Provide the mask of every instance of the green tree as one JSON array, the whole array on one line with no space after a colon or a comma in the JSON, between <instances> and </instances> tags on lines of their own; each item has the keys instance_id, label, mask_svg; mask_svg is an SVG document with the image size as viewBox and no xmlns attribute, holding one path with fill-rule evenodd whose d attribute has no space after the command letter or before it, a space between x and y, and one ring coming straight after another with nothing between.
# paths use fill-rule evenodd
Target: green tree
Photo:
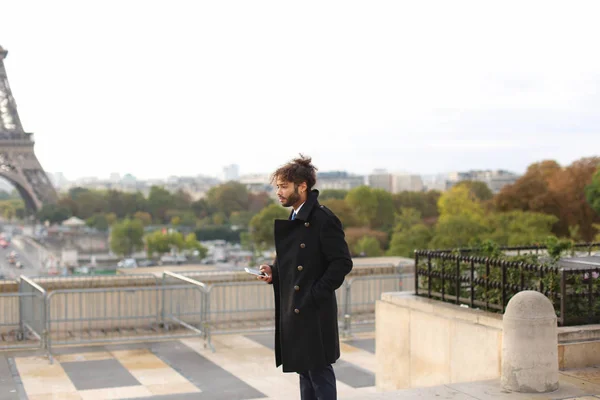
<instances>
[{"instance_id":1,"label":"green tree","mask_svg":"<svg viewBox=\"0 0 600 400\"><path fill-rule=\"evenodd\" d=\"M406 191L392 195L396 211L399 212L403 208L412 208L418 210L423 218L426 219L434 218L439 216L437 205L439 199L441 195L441 192L432 190L427 192L412 192Z\"/></svg>"},{"instance_id":2,"label":"green tree","mask_svg":"<svg viewBox=\"0 0 600 400\"><path fill-rule=\"evenodd\" d=\"M76 216L83 219L87 219L97 214L103 214L107 212L108 208L104 193L99 191L86 189L77 192L76 198L72 198L77 204L77 212Z\"/></svg>"},{"instance_id":3,"label":"green tree","mask_svg":"<svg viewBox=\"0 0 600 400\"><path fill-rule=\"evenodd\" d=\"M596 242L600 242L600 224L594 224L593 226L596 230L596 235L594 241Z\"/></svg>"},{"instance_id":4,"label":"green tree","mask_svg":"<svg viewBox=\"0 0 600 400\"><path fill-rule=\"evenodd\" d=\"M412 227L421 223L422 219L420 212L416 209L412 208L401 208L400 213L395 214L395 221L394 232L400 232L409 230Z\"/></svg>"},{"instance_id":5,"label":"green tree","mask_svg":"<svg viewBox=\"0 0 600 400\"><path fill-rule=\"evenodd\" d=\"M481 204L466 186L456 186L443 194L438 201L438 207L440 214L431 243L431 246L435 248L452 248L468 246L471 241L482 236L488 232L488 228L484 216L484 210Z\"/></svg>"},{"instance_id":6,"label":"green tree","mask_svg":"<svg viewBox=\"0 0 600 400\"><path fill-rule=\"evenodd\" d=\"M120 218L133 215L137 212L149 212L149 207L148 200L140 191L133 193L122 193L122 198L123 206L122 215ZM118 215L115 210L110 210Z\"/></svg>"},{"instance_id":7,"label":"green tree","mask_svg":"<svg viewBox=\"0 0 600 400\"><path fill-rule=\"evenodd\" d=\"M246 229L249 225L250 221L255 214L249 211L236 211L231 214L229 221L232 226L234 225L243 229Z\"/></svg>"},{"instance_id":8,"label":"green tree","mask_svg":"<svg viewBox=\"0 0 600 400\"><path fill-rule=\"evenodd\" d=\"M366 186L362 186L350 190L345 200L346 202L354 212L361 225L366 226L370 226L371 221L373 221L377 215L378 201L378 197L376 193L374 193L372 189Z\"/></svg>"},{"instance_id":9,"label":"green tree","mask_svg":"<svg viewBox=\"0 0 600 400\"><path fill-rule=\"evenodd\" d=\"M65 220L71 217L72 215L71 209L57 204L46 204L38 211L37 215L37 219L42 222L48 221L53 224L56 223L60 223Z\"/></svg>"},{"instance_id":10,"label":"green tree","mask_svg":"<svg viewBox=\"0 0 600 400\"><path fill-rule=\"evenodd\" d=\"M485 182L477 181L460 181L453 187L459 187L463 186L469 189L470 193L479 201L486 201L490 200L495 196L489 187Z\"/></svg>"},{"instance_id":11,"label":"green tree","mask_svg":"<svg viewBox=\"0 0 600 400\"><path fill-rule=\"evenodd\" d=\"M455 186L441 196L438 202L438 207L440 214L440 220L453 216L464 215L468 215L475 219L481 219L484 215L484 210L481 204L471 192L469 188L464 186Z\"/></svg>"},{"instance_id":12,"label":"green tree","mask_svg":"<svg viewBox=\"0 0 600 400\"><path fill-rule=\"evenodd\" d=\"M379 242L376 238L369 236L364 236L354 245L353 253L358 255L372 257L377 257L383 255L383 250L382 250Z\"/></svg>"},{"instance_id":13,"label":"green tree","mask_svg":"<svg viewBox=\"0 0 600 400\"><path fill-rule=\"evenodd\" d=\"M355 214L351 208L344 199L335 199L331 198L321 202L321 204L333 211L340 220L344 229L361 225Z\"/></svg>"},{"instance_id":14,"label":"green tree","mask_svg":"<svg viewBox=\"0 0 600 400\"><path fill-rule=\"evenodd\" d=\"M386 254L393 256L397 256L412 257L415 249L426 249L433 236L432 229L423 223L420 212L413 208L402 208L399 214L396 214L394 230L390 242L390 247Z\"/></svg>"},{"instance_id":15,"label":"green tree","mask_svg":"<svg viewBox=\"0 0 600 400\"><path fill-rule=\"evenodd\" d=\"M168 223L169 219L167 213L173 203L173 197L170 192L162 187L156 186L152 186L149 193L148 200L148 207L149 211L153 218L157 223Z\"/></svg>"},{"instance_id":16,"label":"green tree","mask_svg":"<svg viewBox=\"0 0 600 400\"><path fill-rule=\"evenodd\" d=\"M327 189L320 192L319 197L319 201L322 202L328 200L344 200L348 194L348 190L338 189Z\"/></svg>"},{"instance_id":17,"label":"green tree","mask_svg":"<svg viewBox=\"0 0 600 400\"><path fill-rule=\"evenodd\" d=\"M594 175L590 184L586 186L585 191L586 199L588 203L595 212L600 216L600 169L598 169Z\"/></svg>"},{"instance_id":18,"label":"green tree","mask_svg":"<svg viewBox=\"0 0 600 400\"><path fill-rule=\"evenodd\" d=\"M141 192L129 193L116 190L107 190L104 195L107 206L107 212L112 212L120 219L133 215L138 212L147 211L148 207L147 200Z\"/></svg>"},{"instance_id":19,"label":"green tree","mask_svg":"<svg viewBox=\"0 0 600 400\"><path fill-rule=\"evenodd\" d=\"M133 214L134 219L140 220L144 226L148 226L152 224L152 217L148 212L142 211L138 211Z\"/></svg>"},{"instance_id":20,"label":"green tree","mask_svg":"<svg viewBox=\"0 0 600 400\"><path fill-rule=\"evenodd\" d=\"M351 250L355 248L360 240L365 236L372 237L378 240L381 249L386 249L389 243L389 233L380 231L374 230L367 227L350 227L345 230L345 238L348 245Z\"/></svg>"},{"instance_id":21,"label":"green tree","mask_svg":"<svg viewBox=\"0 0 600 400\"><path fill-rule=\"evenodd\" d=\"M269 194L265 192L259 193L249 193L248 198L249 198L248 203L248 211L252 213L253 215L257 213L267 206L273 203L273 199L269 195Z\"/></svg>"},{"instance_id":22,"label":"green tree","mask_svg":"<svg viewBox=\"0 0 600 400\"><path fill-rule=\"evenodd\" d=\"M464 214L451 215L439 220L435 228L433 237L429 247L437 249L444 249L464 247L468 247L472 241L487 234L488 230L484 222L481 218L477 218L473 215L462 213Z\"/></svg>"},{"instance_id":23,"label":"green tree","mask_svg":"<svg viewBox=\"0 0 600 400\"><path fill-rule=\"evenodd\" d=\"M11 205L10 204L3 207L3 217L8 220L12 220L16 216L16 212L15 208Z\"/></svg>"},{"instance_id":24,"label":"green tree","mask_svg":"<svg viewBox=\"0 0 600 400\"><path fill-rule=\"evenodd\" d=\"M227 215L223 212L218 212L212 215L212 221L214 225L218 226L225 225L227 222Z\"/></svg>"},{"instance_id":25,"label":"green tree","mask_svg":"<svg viewBox=\"0 0 600 400\"><path fill-rule=\"evenodd\" d=\"M200 250L204 248L198 243L194 233L188 234L185 238L181 232L173 230L165 231L157 230L145 236L146 250L149 257L155 254L161 255L166 253L170 253L173 250L182 251L185 249L196 249Z\"/></svg>"},{"instance_id":26,"label":"green tree","mask_svg":"<svg viewBox=\"0 0 600 400\"><path fill-rule=\"evenodd\" d=\"M171 248L171 242L170 237L167 233L163 233L161 230L157 230L150 233L145 236L146 250L148 257L152 257L155 253L161 255L170 252Z\"/></svg>"},{"instance_id":27,"label":"green tree","mask_svg":"<svg viewBox=\"0 0 600 400\"><path fill-rule=\"evenodd\" d=\"M133 252L138 251L143 248L143 244L144 228L140 220L134 220L126 219L118 223L115 223L112 227L110 237L110 246L112 251L118 255L127 256L131 255Z\"/></svg>"},{"instance_id":28,"label":"green tree","mask_svg":"<svg viewBox=\"0 0 600 400\"><path fill-rule=\"evenodd\" d=\"M194 213L196 217L200 219L208 217L211 213L210 207L205 199L199 199L191 204L191 208Z\"/></svg>"},{"instance_id":29,"label":"green tree","mask_svg":"<svg viewBox=\"0 0 600 400\"><path fill-rule=\"evenodd\" d=\"M503 246L513 246L539 244L543 243L549 236L552 236L552 227L558 220L556 216L539 213L516 210L510 212L490 214L487 219L487 224L489 232L485 237Z\"/></svg>"},{"instance_id":30,"label":"green tree","mask_svg":"<svg viewBox=\"0 0 600 400\"><path fill-rule=\"evenodd\" d=\"M392 195L387 191L380 189L374 189L373 192L377 200L377 206L375 216L371 219L370 224L371 228L384 231L388 231L392 229L394 222L395 209Z\"/></svg>"},{"instance_id":31,"label":"green tree","mask_svg":"<svg viewBox=\"0 0 600 400\"><path fill-rule=\"evenodd\" d=\"M387 253L390 256L395 256L412 257L414 253L414 250L421 249L426 249L433 237L433 233L431 228L422 223L418 223L405 229L394 232L390 241L390 247Z\"/></svg>"},{"instance_id":32,"label":"green tree","mask_svg":"<svg viewBox=\"0 0 600 400\"><path fill-rule=\"evenodd\" d=\"M250 238L252 242L257 249L264 249L268 248L274 244L274 221L277 219L288 219L289 211L277 204L271 204L253 217L250 222Z\"/></svg>"},{"instance_id":33,"label":"green tree","mask_svg":"<svg viewBox=\"0 0 600 400\"><path fill-rule=\"evenodd\" d=\"M101 231L107 231L109 227L109 224L105 214L96 214L91 217L87 219L86 220L86 225L90 227L95 228Z\"/></svg>"},{"instance_id":34,"label":"green tree","mask_svg":"<svg viewBox=\"0 0 600 400\"><path fill-rule=\"evenodd\" d=\"M249 208L249 194L245 185L232 181L212 188L208 191L206 197L208 206L213 209L224 214L228 218L234 211L247 211Z\"/></svg>"},{"instance_id":35,"label":"green tree","mask_svg":"<svg viewBox=\"0 0 600 400\"><path fill-rule=\"evenodd\" d=\"M184 241L184 245L185 249L190 250L197 250L199 253L198 258L202 258L206 257L208 250L198 241L196 236L195 233L190 233L185 236Z\"/></svg>"},{"instance_id":36,"label":"green tree","mask_svg":"<svg viewBox=\"0 0 600 400\"><path fill-rule=\"evenodd\" d=\"M179 210L180 211L189 210L193 201L189 193L182 189L178 189L172 196L173 203L171 205L171 209Z\"/></svg>"}]
</instances>

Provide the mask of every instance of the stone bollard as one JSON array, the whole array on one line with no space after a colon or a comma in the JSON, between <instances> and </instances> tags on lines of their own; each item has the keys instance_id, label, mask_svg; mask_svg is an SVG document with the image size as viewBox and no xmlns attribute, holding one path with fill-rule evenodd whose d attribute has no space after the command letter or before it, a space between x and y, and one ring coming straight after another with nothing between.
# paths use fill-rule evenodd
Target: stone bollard
<instances>
[{"instance_id":1,"label":"stone bollard","mask_svg":"<svg viewBox=\"0 0 600 400\"><path fill-rule=\"evenodd\" d=\"M534 291L522 291L513 296L507 306L503 319L502 370L501 382L503 388L514 392L531 393L543 393L558 390L558 360L557 318L551 301L541 293Z\"/></svg>"}]
</instances>

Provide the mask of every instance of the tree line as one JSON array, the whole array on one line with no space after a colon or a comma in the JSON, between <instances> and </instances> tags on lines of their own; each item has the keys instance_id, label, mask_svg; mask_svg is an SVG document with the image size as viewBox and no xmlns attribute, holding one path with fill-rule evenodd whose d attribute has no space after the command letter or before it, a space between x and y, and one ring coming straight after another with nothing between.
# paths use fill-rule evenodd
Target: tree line
<instances>
[{"instance_id":1,"label":"tree line","mask_svg":"<svg viewBox=\"0 0 600 400\"><path fill-rule=\"evenodd\" d=\"M452 248L472 245L479 241L492 240L500 245L522 245L540 243L551 236L579 241L593 241L600 231L600 157L580 159L565 167L554 161L543 161L532 164L518 181L505 187L495 196L483 182L460 182L448 191L404 192L395 194L365 186L349 190L323 190L319 198L321 203L334 211L342 222L353 255L394 255L411 256L415 248ZM185 232L193 232L198 240L222 239L241 243L247 248L257 250L271 248L273 241L273 219L288 217L289 211L274 202L268 193L251 193L239 182L227 182L210 189L203 199L193 199L182 190L172 193L159 186L151 187L148 194L74 188L63 194L57 204L44 207L36 216L41 221L60 222L72 216L84 219L89 226L105 232L117 223L129 221L147 230L152 226L166 227ZM172 246L185 247L186 237L171 239Z\"/></svg>"}]
</instances>

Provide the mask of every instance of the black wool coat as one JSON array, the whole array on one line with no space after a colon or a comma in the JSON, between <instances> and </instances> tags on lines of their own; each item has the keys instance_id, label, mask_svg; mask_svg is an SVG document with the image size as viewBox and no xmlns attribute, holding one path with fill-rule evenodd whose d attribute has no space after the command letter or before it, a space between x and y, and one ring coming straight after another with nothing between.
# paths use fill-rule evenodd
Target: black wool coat
<instances>
[{"instance_id":1,"label":"black wool coat","mask_svg":"<svg viewBox=\"0 0 600 400\"><path fill-rule=\"evenodd\" d=\"M273 275L272 281L275 295L276 321L275 348L277 366L283 365L283 372L303 372L324 367L335 362L340 356L337 310L335 290L341 286L346 276L352 269L352 261L341 223L332 211L318 203L318 190L312 190L307 199L294 220L275 220L274 228L276 251L277 256L272 267Z\"/></svg>"}]
</instances>

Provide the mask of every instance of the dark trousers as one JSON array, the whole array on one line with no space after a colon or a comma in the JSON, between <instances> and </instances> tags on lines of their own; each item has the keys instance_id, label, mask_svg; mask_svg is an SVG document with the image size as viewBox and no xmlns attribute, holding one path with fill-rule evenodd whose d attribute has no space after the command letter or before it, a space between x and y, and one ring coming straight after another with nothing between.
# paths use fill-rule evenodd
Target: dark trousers
<instances>
[{"instance_id":1,"label":"dark trousers","mask_svg":"<svg viewBox=\"0 0 600 400\"><path fill-rule=\"evenodd\" d=\"M322 368L301 373L299 373L300 379L300 384L301 400L337 400L336 381L334 371L331 365Z\"/></svg>"}]
</instances>

